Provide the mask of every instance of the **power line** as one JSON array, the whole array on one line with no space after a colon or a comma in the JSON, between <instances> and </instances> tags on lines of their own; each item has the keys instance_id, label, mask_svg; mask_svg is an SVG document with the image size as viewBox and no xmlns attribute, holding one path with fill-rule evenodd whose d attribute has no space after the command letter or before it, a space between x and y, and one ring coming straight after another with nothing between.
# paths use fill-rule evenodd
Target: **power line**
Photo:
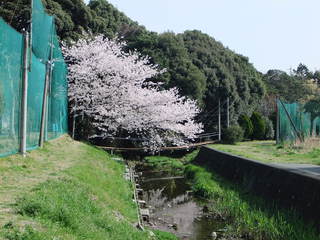
<instances>
[{"instance_id":1,"label":"power line","mask_svg":"<svg viewBox=\"0 0 320 240\"><path fill-rule=\"evenodd\" d=\"M205 115L207 115L206 118L209 117L214 117L219 115L219 113L217 113L218 109L214 114L212 114L209 116L208 114L213 111L207 112L209 113ZM208 119L205 121L200 121L205 124L210 122L211 120L212 119ZM221 106L221 108L224 107L227 102L227 99ZM223 116L227 115L227 113L221 113L221 116ZM234 104L235 100L231 102L230 106ZM204 118L203 118L204 120L206 119ZM217 106L216 108L218 108Z\"/></svg>"},{"instance_id":2,"label":"power line","mask_svg":"<svg viewBox=\"0 0 320 240\"><path fill-rule=\"evenodd\" d=\"M219 106L216 106L215 108L206 113L198 119L198 120L202 122L202 120L207 119L205 118L210 117L212 116L211 112L212 113L216 114L215 117L217 114L218 109L219 111ZM220 107L222 107L220 108L224 107L224 106L227 102L227 101L226 99Z\"/></svg>"}]
</instances>

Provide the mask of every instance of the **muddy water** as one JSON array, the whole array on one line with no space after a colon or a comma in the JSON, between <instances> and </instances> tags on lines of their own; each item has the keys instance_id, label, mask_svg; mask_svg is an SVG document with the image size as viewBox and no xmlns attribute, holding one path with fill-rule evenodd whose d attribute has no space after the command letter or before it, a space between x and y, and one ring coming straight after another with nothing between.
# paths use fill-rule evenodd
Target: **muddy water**
<instances>
[{"instance_id":1,"label":"muddy water","mask_svg":"<svg viewBox=\"0 0 320 240\"><path fill-rule=\"evenodd\" d=\"M210 239L211 234L213 231L217 231L223 228L224 224L216 221L205 214L203 210L203 204L202 204L194 198L190 192L190 186L187 184L185 179L174 176L167 172L162 172L156 171L151 168L146 168L141 166L137 166L136 171L142 174L139 180L140 187L144 190L143 196L141 196L148 206L151 213L149 223L145 223L153 228L174 233L177 236L181 239L198 240L205 240Z\"/></svg>"}]
</instances>

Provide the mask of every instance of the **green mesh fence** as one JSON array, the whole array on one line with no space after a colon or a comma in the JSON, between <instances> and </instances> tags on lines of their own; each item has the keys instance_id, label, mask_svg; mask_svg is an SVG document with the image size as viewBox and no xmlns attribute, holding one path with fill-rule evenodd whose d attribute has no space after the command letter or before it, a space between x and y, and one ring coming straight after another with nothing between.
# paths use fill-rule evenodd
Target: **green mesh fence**
<instances>
[{"instance_id":1,"label":"green mesh fence","mask_svg":"<svg viewBox=\"0 0 320 240\"><path fill-rule=\"evenodd\" d=\"M320 117L318 117L313 120L312 121L311 114L312 113L306 112L303 104L295 103L284 103L279 100L277 102L279 121L279 140L283 142L294 142L298 140L302 141L313 136L320 136Z\"/></svg>"},{"instance_id":2,"label":"green mesh fence","mask_svg":"<svg viewBox=\"0 0 320 240\"><path fill-rule=\"evenodd\" d=\"M43 100L44 88L46 69L45 64L44 64L32 54L32 58L31 71L28 76L29 81L28 82L28 100L27 105L28 103L27 114L27 149L29 150L33 149L37 147L39 143L40 129L41 124L42 104Z\"/></svg>"},{"instance_id":3,"label":"green mesh fence","mask_svg":"<svg viewBox=\"0 0 320 240\"><path fill-rule=\"evenodd\" d=\"M314 136L320 136L320 117L316 117L313 121L312 134Z\"/></svg>"},{"instance_id":4,"label":"green mesh fence","mask_svg":"<svg viewBox=\"0 0 320 240\"><path fill-rule=\"evenodd\" d=\"M48 60L49 58L53 33L54 26L53 21L53 17L46 14L43 7L41 0L34 0L33 2L32 17L32 50L36 57L37 57L43 60Z\"/></svg>"},{"instance_id":5,"label":"green mesh fence","mask_svg":"<svg viewBox=\"0 0 320 240\"><path fill-rule=\"evenodd\" d=\"M23 41L23 36L10 27L0 18L0 155L6 155L16 153L19 149L19 132L20 110L21 89L22 63Z\"/></svg>"},{"instance_id":6,"label":"green mesh fence","mask_svg":"<svg viewBox=\"0 0 320 240\"><path fill-rule=\"evenodd\" d=\"M45 126L45 132L46 140L50 140L60 136L68 131L67 120L67 68L62 55L55 29L53 17L46 14L43 7L41 0L34 0L32 19L32 50L30 62L30 70L28 73L28 92L27 115L27 149L30 150L38 147L39 143L45 80L46 72L50 69L46 67L47 62L52 63L52 70L48 73L50 77L49 86L47 112ZM21 92L22 83L23 55L24 50L23 41L23 35L17 32L0 18L0 156L10 155L18 152L20 144Z\"/></svg>"},{"instance_id":7,"label":"green mesh fence","mask_svg":"<svg viewBox=\"0 0 320 240\"><path fill-rule=\"evenodd\" d=\"M59 42L55 33L53 40L53 46L54 44L53 53L53 63L52 77L49 92L48 122L47 135L47 139L53 139L64 133L68 131L67 120L68 116L67 115L68 104L67 91L67 83L66 79L67 73L67 67L64 61L64 59L59 46ZM61 76L66 76L62 79Z\"/></svg>"}]
</instances>

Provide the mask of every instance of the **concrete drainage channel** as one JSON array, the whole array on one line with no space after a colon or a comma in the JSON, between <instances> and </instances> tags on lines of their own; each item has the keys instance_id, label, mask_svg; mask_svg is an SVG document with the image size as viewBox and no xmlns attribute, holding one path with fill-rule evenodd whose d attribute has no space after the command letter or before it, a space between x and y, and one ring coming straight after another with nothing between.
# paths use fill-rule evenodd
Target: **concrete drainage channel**
<instances>
[{"instance_id":1,"label":"concrete drainage channel","mask_svg":"<svg viewBox=\"0 0 320 240\"><path fill-rule=\"evenodd\" d=\"M134 165L126 163L125 166L125 172L124 177L126 180L131 182L133 187L133 201L136 203L137 207L138 222L137 226L140 230L145 231L144 224L150 221L150 213L146 203L142 198L143 194L143 189L141 189L139 184L137 182L136 184L136 179L140 176L135 173L134 169ZM155 236L150 230L149 232L150 236Z\"/></svg>"},{"instance_id":2,"label":"concrete drainage channel","mask_svg":"<svg viewBox=\"0 0 320 240\"><path fill-rule=\"evenodd\" d=\"M142 191L143 190L139 188L139 184L136 183L135 178L139 176L135 175L134 168L123 159L121 158L111 158L116 161L125 163L125 171L124 176L125 180L129 181L132 183L133 189L133 201L136 203L137 207L138 222L137 226L139 229L144 231L143 220L149 217L149 213L148 209L144 208L143 209L140 207L145 206L145 202L143 200L139 200L138 196Z\"/></svg>"},{"instance_id":3,"label":"concrete drainage channel","mask_svg":"<svg viewBox=\"0 0 320 240\"><path fill-rule=\"evenodd\" d=\"M137 164L134 168L127 168L127 176L133 176L134 183L136 190L136 201L139 206L142 225L149 228L173 233L180 239L201 240L214 239L218 236L216 232L224 232L225 223L215 220L205 211L206 206L194 198L189 184L187 184L186 179L182 176L176 176L169 172L164 171L160 171L149 166L141 165Z\"/></svg>"},{"instance_id":4,"label":"concrete drainage channel","mask_svg":"<svg viewBox=\"0 0 320 240\"><path fill-rule=\"evenodd\" d=\"M126 162L125 169L124 178L132 183L133 187L133 200L137 206L137 214L139 217L137 227L143 231L148 231L150 236L156 237L151 230L145 230L148 228L172 233L180 239L186 240L231 239L225 237L227 223L213 218L208 211L205 203L201 202L194 198L189 184L187 184L186 179L182 176L173 176L171 172L160 171L149 166L141 165L136 165L131 162Z\"/></svg>"}]
</instances>

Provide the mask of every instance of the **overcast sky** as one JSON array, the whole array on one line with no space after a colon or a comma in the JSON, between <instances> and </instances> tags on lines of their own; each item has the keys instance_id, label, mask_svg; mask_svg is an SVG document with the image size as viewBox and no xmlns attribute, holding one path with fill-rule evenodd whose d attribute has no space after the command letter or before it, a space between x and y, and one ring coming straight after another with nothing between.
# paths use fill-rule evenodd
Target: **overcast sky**
<instances>
[{"instance_id":1,"label":"overcast sky","mask_svg":"<svg viewBox=\"0 0 320 240\"><path fill-rule=\"evenodd\" d=\"M310 70L320 69L320 0L314 0L196 0L108 0L121 11L134 20L147 27L147 29L161 33L169 30L178 33L182 32L186 30L198 29L210 35L221 42L232 50L249 57L250 60L258 70L265 72L269 69L279 69L287 71L291 68L295 68L301 62L307 65Z\"/></svg>"}]
</instances>

